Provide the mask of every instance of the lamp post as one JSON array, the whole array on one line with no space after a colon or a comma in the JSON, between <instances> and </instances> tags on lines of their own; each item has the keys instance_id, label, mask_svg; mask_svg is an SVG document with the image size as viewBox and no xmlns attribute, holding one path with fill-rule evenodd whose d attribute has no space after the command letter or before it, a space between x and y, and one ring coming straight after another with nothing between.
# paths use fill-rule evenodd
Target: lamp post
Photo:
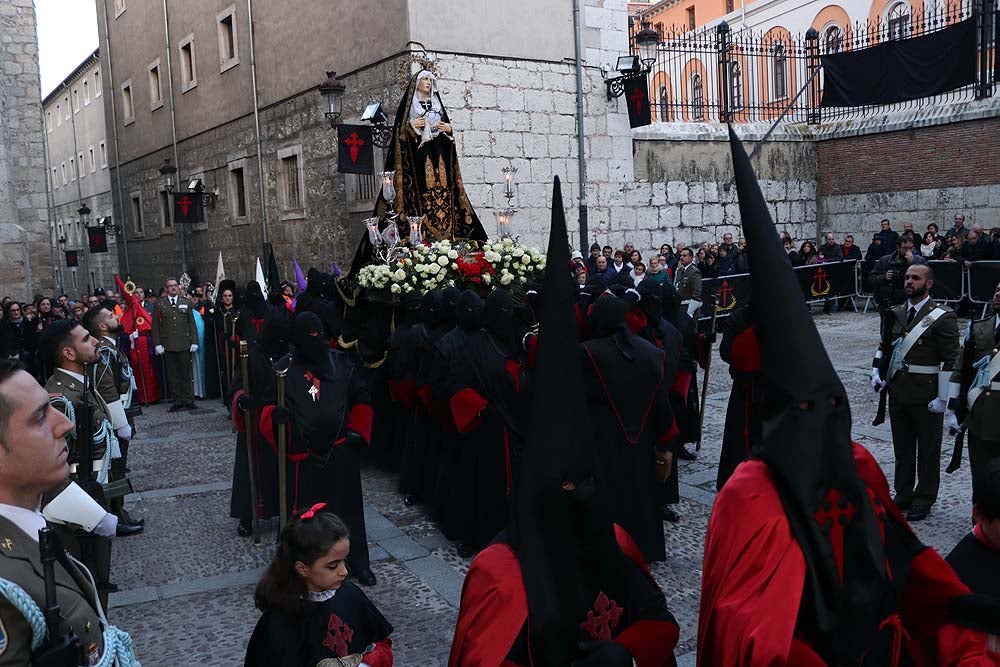
<instances>
[{"instance_id":1,"label":"lamp post","mask_svg":"<svg viewBox=\"0 0 1000 667\"><path fill-rule=\"evenodd\" d=\"M331 128L335 127L342 112L342 102L344 94L346 90L346 86L343 82L336 78L336 72L330 71L326 71L327 79L320 85L318 89L324 103L324 114L330 124Z\"/></svg>"},{"instance_id":2,"label":"lamp post","mask_svg":"<svg viewBox=\"0 0 1000 667\"><path fill-rule=\"evenodd\" d=\"M641 23L642 28L635 36L635 42L639 55L632 54L619 57L616 69L621 76L606 79L607 97L609 101L624 94L624 84L626 80L646 75L651 72L652 66L656 59L656 55L660 42L660 35L656 30L652 29L650 21L644 19Z\"/></svg>"},{"instance_id":3,"label":"lamp post","mask_svg":"<svg viewBox=\"0 0 1000 667\"><path fill-rule=\"evenodd\" d=\"M82 225L85 229L90 226L90 222L91 210L84 202L78 210L78 213L80 217L80 221Z\"/></svg>"},{"instance_id":4,"label":"lamp post","mask_svg":"<svg viewBox=\"0 0 1000 667\"><path fill-rule=\"evenodd\" d=\"M165 158L163 163L159 169L161 177L161 183L164 189L169 194L169 206L173 206L172 197L177 181L177 167L171 162L170 158ZM187 259L183 225L178 229L181 260L181 273L187 273ZM167 211L166 214L172 218L172 211Z\"/></svg>"},{"instance_id":5,"label":"lamp post","mask_svg":"<svg viewBox=\"0 0 1000 667\"><path fill-rule=\"evenodd\" d=\"M651 23L648 19L641 22L641 30L636 34L635 39L639 52L641 62L646 70L649 71L656 58L656 54L660 39L659 33L651 27Z\"/></svg>"}]
</instances>

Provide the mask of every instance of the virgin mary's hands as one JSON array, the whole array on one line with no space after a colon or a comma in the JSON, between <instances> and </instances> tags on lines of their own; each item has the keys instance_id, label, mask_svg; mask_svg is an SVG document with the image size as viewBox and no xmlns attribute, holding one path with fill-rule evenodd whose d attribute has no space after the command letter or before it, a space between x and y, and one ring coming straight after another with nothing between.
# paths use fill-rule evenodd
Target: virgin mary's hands
<instances>
[{"instance_id":1,"label":"virgin mary's hands","mask_svg":"<svg viewBox=\"0 0 1000 667\"><path fill-rule=\"evenodd\" d=\"M453 130L451 125L447 122L442 121L438 124L437 129L441 132L443 132L448 134L452 134Z\"/></svg>"},{"instance_id":2,"label":"virgin mary's hands","mask_svg":"<svg viewBox=\"0 0 1000 667\"><path fill-rule=\"evenodd\" d=\"M417 130L421 130L425 126L426 122L426 118L422 116L410 121L413 128Z\"/></svg>"}]
</instances>

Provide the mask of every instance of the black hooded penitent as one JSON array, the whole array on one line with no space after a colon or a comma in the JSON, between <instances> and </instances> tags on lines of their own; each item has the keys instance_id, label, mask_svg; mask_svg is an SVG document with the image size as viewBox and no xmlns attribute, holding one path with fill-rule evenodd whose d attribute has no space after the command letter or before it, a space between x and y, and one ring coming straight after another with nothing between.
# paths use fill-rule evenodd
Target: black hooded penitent
<instances>
[{"instance_id":1,"label":"black hooded penitent","mask_svg":"<svg viewBox=\"0 0 1000 667\"><path fill-rule=\"evenodd\" d=\"M875 643L881 622L898 608L899 589L905 581L912 543L901 535L907 531L888 530L885 544L866 487L855 466L851 434L851 414L844 388L834 369L804 301L796 277L788 262L743 145L730 127L730 139L743 232L751 249L750 270L754 284L751 300L763 374L762 456L773 476L790 525L807 563L805 588L798 625L825 659L855 665ZM886 573L887 559L892 566L891 576Z\"/></svg>"},{"instance_id":2,"label":"black hooded penitent","mask_svg":"<svg viewBox=\"0 0 1000 667\"><path fill-rule=\"evenodd\" d=\"M629 609L625 559L615 538L614 528L596 485L596 447L586 412L579 408L585 403L574 303L576 291L568 271L570 257L559 180L555 178L552 214L536 371L533 383L533 403L519 480L514 493L514 511L508 534L519 559L527 594L530 647L533 665L569 665L575 658L581 635L580 624L601 592L625 609ZM563 482L575 482L576 490L570 493L562 489Z\"/></svg>"}]
</instances>

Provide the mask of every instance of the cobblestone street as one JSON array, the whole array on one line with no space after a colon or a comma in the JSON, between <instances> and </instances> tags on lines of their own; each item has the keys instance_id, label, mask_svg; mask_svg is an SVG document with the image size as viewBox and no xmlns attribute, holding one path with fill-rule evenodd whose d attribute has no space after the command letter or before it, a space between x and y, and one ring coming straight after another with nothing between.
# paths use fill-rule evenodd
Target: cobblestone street
<instances>
[{"instance_id":1,"label":"cobblestone street","mask_svg":"<svg viewBox=\"0 0 1000 667\"><path fill-rule=\"evenodd\" d=\"M131 633L144 667L221 666L241 665L245 646L258 616L252 601L253 586L272 556L276 522L265 522L260 546L236 535L236 521L228 516L235 439L219 401L200 401L198 411L174 415L160 405L144 410L130 454L131 475L136 491L128 506L133 515L147 520L144 534L115 541L112 579L121 590L111 596L111 621ZM457 556L452 545L437 530L420 507L405 507L396 491L396 477L370 465L364 468L367 522L373 565L379 584L366 591L394 627L395 664L404 667L442 667L447 661L464 574L470 561ZM727 366L715 356L709 388L704 443L697 461L681 463L681 522L665 525L668 559L652 568L682 629L677 653L683 665L694 665L703 539L714 495L715 477L730 381ZM871 450L891 481L893 457L888 425L870 426L877 403L867 381L878 328L878 316L845 313L817 316L817 323L836 367L850 395L855 438ZM942 474L941 494L929 518L914 527L925 542L946 554L969 528L971 485L967 463L957 474ZM943 449L941 468L945 467L953 449L949 438Z\"/></svg>"}]
</instances>

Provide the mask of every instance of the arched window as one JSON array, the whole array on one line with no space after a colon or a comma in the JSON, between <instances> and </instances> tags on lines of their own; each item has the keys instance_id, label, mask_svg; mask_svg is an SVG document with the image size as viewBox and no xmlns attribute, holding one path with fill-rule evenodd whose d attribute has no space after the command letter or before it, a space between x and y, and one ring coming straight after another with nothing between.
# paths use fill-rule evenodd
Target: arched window
<instances>
[{"instance_id":1,"label":"arched window","mask_svg":"<svg viewBox=\"0 0 1000 667\"><path fill-rule=\"evenodd\" d=\"M743 88L742 69L739 62L732 62L730 71L731 85L731 97L732 111L741 110L743 107Z\"/></svg>"},{"instance_id":2,"label":"arched window","mask_svg":"<svg viewBox=\"0 0 1000 667\"><path fill-rule=\"evenodd\" d=\"M701 74L696 72L691 77L692 94L691 96L692 102L691 106L692 110L691 116L693 120L704 120L705 116L704 107L704 91L702 83L702 78Z\"/></svg>"},{"instance_id":3,"label":"arched window","mask_svg":"<svg viewBox=\"0 0 1000 667\"><path fill-rule=\"evenodd\" d=\"M830 25L825 31L823 37L823 42L826 54L834 54L841 51L843 38L842 32L839 26L835 25Z\"/></svg>"},{"instance_id":4,"label":"arched window","mask_svg":"<svg viewBox=\"0 0 1000 667\"><path fill-rule=\"evenodd\" d=\"M904 2L899 2L891 7L888 13L886 19L888 34L888 39L893 40L903 39L907 37L910 29L910 19L909 6Z\"/></svg>"},{"instance_id":5,"label":"arched window","mask_svg":"<svg viewBox=\"0 0 1000 667\"><path fill-rule=\"evenodd\" d=\"M670 108L668 91L666 86L660 86L658 93L658 115L660 122L670 122Z\"/></svg>"},{"instance_id":6,"label":"arched window","mask_svg":"<svg viewBox=\"0 0 1000 667\"><path fill-rule=\"evenodd\" d=\"M782 99L786 98L788 93L787 78L787 61L786 48L783 42L777 41L771 49L773 58L773 99Z\"/></svg>"}]
</instances>

